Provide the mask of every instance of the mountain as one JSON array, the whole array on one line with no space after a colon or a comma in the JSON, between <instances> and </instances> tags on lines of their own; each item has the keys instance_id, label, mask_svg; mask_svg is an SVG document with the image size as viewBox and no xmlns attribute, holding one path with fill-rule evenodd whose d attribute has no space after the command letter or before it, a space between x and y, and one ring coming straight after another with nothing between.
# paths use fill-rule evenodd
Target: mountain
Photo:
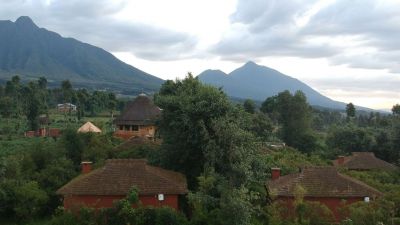
<instances>
[{"instance_id":1,"label":"mountain","mask_svg":"<svg viewBox=\"0 0 400 225\"><path fill-rule=\"evenodd\" d=\"M309 104L319 106L335 109L345 109L346 104L341 102L335 101L319 93L301 81L281 73L273 69L264 66L258 65L250 61L243 66L227 74L219 70L207 70L198 75L198 78L204 83L210 84L217 87L222 87L225 92L230 96L245 99L253 99L259 101L263 101L268 97L275 95L285 90L288 90L293 93L298 90L303 91L307 97Z\"/></svg>"},{"instance_id":2,"label":"mountain","mask_svg":"<svg viewBox=\"0 0 400 225\"><path fill-rule=\"evenodd\" d=\"M39 28L29 17L24 16L19 18L14 22L8 21L0 21L0 80L7 80L14 75L18 75L24 80L36 79L41 76L45 76L49 80L49 85L58 86L62 80L69 79L75 87L83 87L97 89L110 89L126 93L137 93L143 91L152 92L158 89L163 82L161 79L144 72L119 60L108 52L100 48L79 41L72 38L65 38L54 32L49 31L43 28Z\"/></svg>"}]
</instances>

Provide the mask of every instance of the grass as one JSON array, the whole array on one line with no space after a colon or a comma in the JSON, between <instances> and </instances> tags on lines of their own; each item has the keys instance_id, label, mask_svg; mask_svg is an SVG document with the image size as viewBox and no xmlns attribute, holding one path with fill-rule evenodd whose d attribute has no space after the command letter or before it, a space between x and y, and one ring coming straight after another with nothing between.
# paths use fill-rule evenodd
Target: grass
<instances>
[{"instance_id":1,"label":"grass","mask_svg":"<svg viewBox=\"0 0 400 225\"><path fill-rule=\"evenodd\" d=\"M29 130L27 120L24 118L0 118L0 158L6 156L13 154L19 153L25 151L29 149L33 146L37 144L41 144L49 142L54 142L53 138L35 137L31 137L29 138L24 136L24 133ZM55 111L50 111L49 116L51 120L50 128L57 128L62 130L68 128L77 130L81 126L88 121L92 122L95 125L101 129L104 133L113 132L112 120L108 112L104 112L99 114L99 116L89 117L84 117L78 122L76 115L64 115L63 113L59 113Z\"/></svg>"},{"instance_id":2,"label":"grass","mask_svg":"<svg viewBox=\"0 0 400 225\"><path fill-rule=\"evenodd\" d=\"M0 219L0 224L3 225L46 225L50 224L51 218L43 218L41 219L36 219L28 221L20 221L20 222L15 220L9 219Z\"/></svg>"}]
</instances>

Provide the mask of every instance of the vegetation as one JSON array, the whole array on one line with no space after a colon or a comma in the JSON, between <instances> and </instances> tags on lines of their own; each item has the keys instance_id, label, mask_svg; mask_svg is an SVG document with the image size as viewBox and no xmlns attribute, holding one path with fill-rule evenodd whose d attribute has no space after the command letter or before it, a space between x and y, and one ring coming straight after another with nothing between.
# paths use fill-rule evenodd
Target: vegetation
<instances>
[{"instance_id":1,"label":"vegetation","mask_svg":"<svg viewBox=\"0 0 400 225\"><path fill-rule=\"evenodd\" d=\"M34 78L38 78L38 74L46 74L50 86L55 87L67 77L77 85L82 88L101 90L114 90L115 92L127 94L138 94L143 91L150 92L154 92L159 88L163 81L159 78L148 74L121 61L111 54L103 49L81 42L75 39L65 38L51 31L44 29L39 29L29 17L23 16L15 20L15 23L0 24L0 41L2 44L0 50L0 59L1 63L0 72L0 81L4 81L16 72L23 74L21 77L24 81L28 81ZM18 46L18 50L10 51L10 46Z\"/></svg>"},{"instance_id":2,"label":"vegetation","mask_svg":"<svg viewBox=\"0 0 400 225\"><path fill-rule=\"evenodd\" d=\"M162 142L127 145L112 136L111 121L115 113L124 107L125 101L117 98L113 93L99 91L91 92L84 89L74 89L69 81L63 81L60 88L48 89L44 78L23 85L17 76L0 88L0 221L11 224L144 224L233 225L290 224L294 225L313 224L335 224L332 214L326 206L304 200L304 189L297 187L294 211L289 212L284 204L268 194L265 185L271 175L270 168L280 167L283 175L296 172L300 166L326 166L339 155L349 154L353 151L373 151L376 156L399 166L400 152L400 119L395 108L392 115L373 113L367 114L311 108L302 92L291 93L287 91L266 99L259 108L250 99L241 104L233 104L222 90L204 84L189 74L185 79L165 82L154 98L155 103L163 110L162 117L157 121ZM99 210L83 208L78 212L64 211L56 190L79 174L81 160L93 161L95 167L100 167L108 158L147 158L151 164L182 172L188 179L190 192L187 197L187 205L179 212L166 208L151 208L142 206L138 197L138 190L133 187L127 198L115 203L112 208ZM400 217L400 171L389 172L375 171L343 171L343 173L363 181L384 193L384 198L368 203L357 203L343 208L341 224L397 224ZM52 126L62 129L62 136L56 139L44 137L28 138L23 136L25 131L40 127L39 118L43 113L52 119ZM77 134L76 129L85 119L96 120L106 132L102 134ZM77 111L58 112L54 110L57 104L69 102L77 105Z\"/></svg>"}]
</instances>

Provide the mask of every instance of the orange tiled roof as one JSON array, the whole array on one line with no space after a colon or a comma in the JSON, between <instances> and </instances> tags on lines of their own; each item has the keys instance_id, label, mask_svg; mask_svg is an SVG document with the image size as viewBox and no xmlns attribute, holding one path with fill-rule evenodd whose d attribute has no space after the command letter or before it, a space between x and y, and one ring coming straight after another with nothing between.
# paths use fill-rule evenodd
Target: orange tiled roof
<instances>
[{"instance_id":1,"label":"orange tiled roof","mask_svg":"<svg viewBox=\"0 0 400 225\"><path fill-rule=\"evenodd\" d=\"M268 187L272 195L283 196L294 196L295 187L299 185L306 190L305 197L338 197L342 198L351 197L376 197L382 195L382 193L362 182L348 176L339 173L335 167L306 167L299 173L282 176L275 180L273 180L268 183Z\"/></svg>"},{"instance_id":2,"label":"orange tiled roof","mask_svg":"<svg viewBox=\"0 0 400 225\"><path fill-rule=\"evenodd\" d=\"M143 195L162 194L184 194L188 192L187 188L186 179L183 174L148 165L146 160L142 159L111 159L106 161L106 163L104 167L94 170L90 173L81 175L71 181L57 191L57 194L66 195L126 195L133 186L136 186L139 190L139 194Z\"/></svg>"}]
</instances>

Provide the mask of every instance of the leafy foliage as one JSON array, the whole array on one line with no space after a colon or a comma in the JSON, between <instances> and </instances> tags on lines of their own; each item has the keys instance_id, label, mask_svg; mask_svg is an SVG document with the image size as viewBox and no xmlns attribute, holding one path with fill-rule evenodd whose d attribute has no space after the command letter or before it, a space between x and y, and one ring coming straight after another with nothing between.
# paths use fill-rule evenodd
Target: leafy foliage
<instances>
[{"instance_id":1,"label":"leafy foliage","mask_svg":"<svg viewBox=\"0 0 400 225\"><path fill-rule=\"evenodd\" d=\"M263 103L261 109L265 113L272 115L270 116L278 115L278 120L281 125L280 131L282 140L287 144L304 152L311 152L318 149L316 138L311 129L311 109L307 102L305 95L301 91L297 91L293 96L289 91L284 91L275 96L266 99Z\"/></svg>"}]
</instances>

